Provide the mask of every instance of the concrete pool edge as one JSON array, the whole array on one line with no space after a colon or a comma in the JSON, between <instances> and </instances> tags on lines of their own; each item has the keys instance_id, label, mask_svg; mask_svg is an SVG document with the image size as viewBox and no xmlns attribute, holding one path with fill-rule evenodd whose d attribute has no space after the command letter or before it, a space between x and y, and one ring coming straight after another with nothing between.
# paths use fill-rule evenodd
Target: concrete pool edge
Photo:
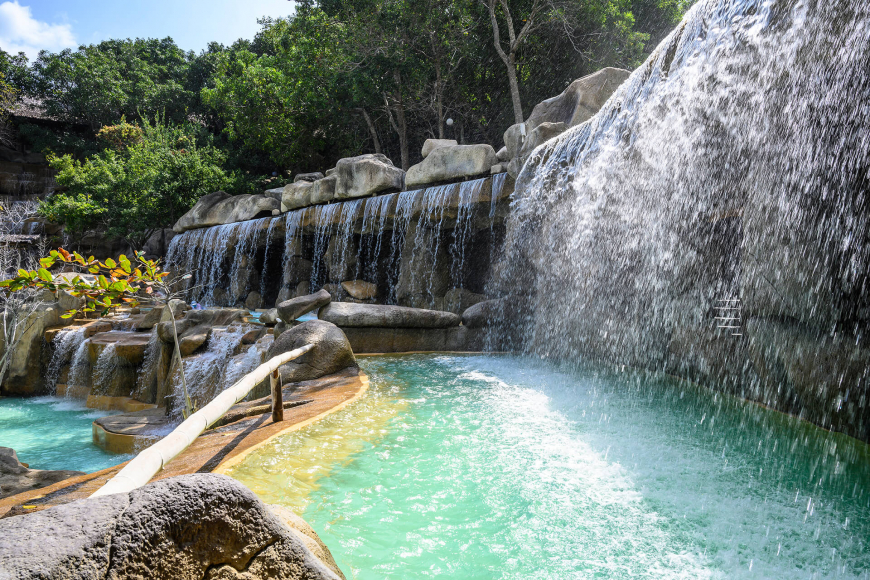
<instances>
[{"instance_id":1,"label":"concrete pool edge","mask_svg":"<svg viewBox=\"0 0 870 580\"><path fill-rule=\"evenodd\" d=\"M296 384L292 393L285 393L285 401L293 398L304 399L305 403L285 410L285 420L278 424L271 422L271 412L244 417L232 423L215 428L203 434L183 453L172 461L152 481L184 474L208 472L221 473L238 462L252 450L260 447L276 436L304 428L346 407L361 397L368 390L369 377L359 368ZM0 518L29 513L88 497L119 471L127 462L106 469L68 479L49 486L17 494L0 500ZM243 408L251 403L242 403L233 408Z\"/></svg>"}]
</instances>

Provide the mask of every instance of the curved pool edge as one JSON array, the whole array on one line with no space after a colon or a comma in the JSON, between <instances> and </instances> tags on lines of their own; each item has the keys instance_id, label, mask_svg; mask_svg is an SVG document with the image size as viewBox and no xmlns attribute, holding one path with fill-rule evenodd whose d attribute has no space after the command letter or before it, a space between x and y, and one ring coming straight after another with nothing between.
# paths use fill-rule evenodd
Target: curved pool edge
<instances>
[{"instance_id":1,"label":"curved pool edge","mask_svg":"<svg viewBox=\"0 0 870 580\"><path fill-rule=\"evenodd\" d=\"M208 431L195 440L193 444L150 481L199 472L221 473L276 436L304 428L346 407L361 397L368 390L369 378L361 369L354 369L352 373L341 372L315 380L298 383L291 397L306 400L305 404L285 409L285 420L280 423L272 423L270 412L243 418L233 423ZM29 513L89 497L129 462L125 461L117 465L92 473L74 477L49 486L18 494L0 500L0 518ZM285 392L285 402L291 398Z\"/></svg>"}]
</instances>

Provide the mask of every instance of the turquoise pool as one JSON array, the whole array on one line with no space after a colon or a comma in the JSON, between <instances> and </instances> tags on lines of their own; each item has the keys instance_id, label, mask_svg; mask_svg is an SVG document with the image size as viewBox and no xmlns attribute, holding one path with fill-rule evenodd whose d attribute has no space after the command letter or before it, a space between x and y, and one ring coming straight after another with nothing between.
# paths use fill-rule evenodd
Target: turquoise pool
<instances>
[{"instance_id":1,"label":"turquoise pool","mask_svg":"<svg viewBox=\"0 0 870 580\"><path fill-rule=\"evenodd\" d=\"M0 398L0 446L14 448L20 460L34 469L58 470L62 469L92 472L110 467L127 460L130 456L107 453L93 444L91 425L94 419L113 413L86 408L79 400L47 396L34 398Z\"/></svg>"},{"instance_id":2,"label":"turquoise pool","mask_svg":"<svg viewBox=\"0 0 870 580\"><path fill-rule=\"evenodd\" d=\"M254 453L231 473L269 502L287 504L309 521L332 551L342 569L352 578L553 578L870 578L870 454L866 445L771 411L666 377L598 370L570 371L510 356L417 356L360 358L373 383L369 392L359 403L301 432L287 435Z\"/></svg>"}]
</instances>

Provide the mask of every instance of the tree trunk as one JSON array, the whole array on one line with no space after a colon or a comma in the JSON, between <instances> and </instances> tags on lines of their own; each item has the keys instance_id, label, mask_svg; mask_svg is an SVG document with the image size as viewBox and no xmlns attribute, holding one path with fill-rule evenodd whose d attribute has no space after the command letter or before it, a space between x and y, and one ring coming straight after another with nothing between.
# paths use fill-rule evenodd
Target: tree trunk
<instances>
[{"instance_id":1,"label":"tree trunk","mask_svg":"<svg viewBox=\"0 0 870 580\"><path fill-rule=\"evenodd\" d=\"M403 100L402 81L399 71L395 71L394 74L398 90L398 103L396 109L396 114L398 125L398 131L400 143L402 169L407 172L410 167L409 149L405 111Z\"/></svg>"},{"instance_id":2,"label":"tree trunk","mask_svg":"<svg viewBox=\"0 0 870 580\"><path fill-rule=\"evenodd\" d=\"M375 153L382 154L382 150L378 135L375 127L370 116L364 108L360 108L359 110L364 118L373 141Z\"/></svg>"},{"instance_id":3,"label":"tree trunk","mask_svg":"<svg viewBox=\"0 0 870 580\"><path fill-rule=\"evenodd\" d=\"M520 96L516 70L515 53L511 52L508 60L506 63L508 77L515 119L515 124L523 123L524 119Z\"/></svg>"}]
</instances>

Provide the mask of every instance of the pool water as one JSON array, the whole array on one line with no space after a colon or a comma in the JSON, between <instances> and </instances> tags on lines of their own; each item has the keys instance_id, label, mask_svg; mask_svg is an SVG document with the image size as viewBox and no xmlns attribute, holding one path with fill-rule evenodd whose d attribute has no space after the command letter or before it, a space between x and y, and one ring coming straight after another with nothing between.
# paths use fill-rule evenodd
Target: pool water
<instances>
[{"instance_id":1,"label":"pool water","mask_svg":"<svg viewBox=\"0 0 870 580\"><path fill-rule=\"evenodd\" d=\"M112 414L112 412L85 408L83 401L50 396L31 398L0 398L0 446L14 448L21 462L26 463L33 469L58 470L74 470L86 472L93 472L113 466L127 460L131 456L111 454L92 444L92 423L94 419Z\"/></svg>"},{"instance_id":2,"label":"pool water","mask_svg":"<svg viewBox=\"0 0 870 580\"><path fill-rule=\"evenodd\" d=\"M372 388L358 403L300 432L287 434L253 453L231 473L269 502L291 506L315 528L349 578L785 578L870 578L870 452L867 445L769 410L667 377L599 369L565 370L545 363L514 357L418 355L360 358Z\"/></svg>"}]
</instances>

